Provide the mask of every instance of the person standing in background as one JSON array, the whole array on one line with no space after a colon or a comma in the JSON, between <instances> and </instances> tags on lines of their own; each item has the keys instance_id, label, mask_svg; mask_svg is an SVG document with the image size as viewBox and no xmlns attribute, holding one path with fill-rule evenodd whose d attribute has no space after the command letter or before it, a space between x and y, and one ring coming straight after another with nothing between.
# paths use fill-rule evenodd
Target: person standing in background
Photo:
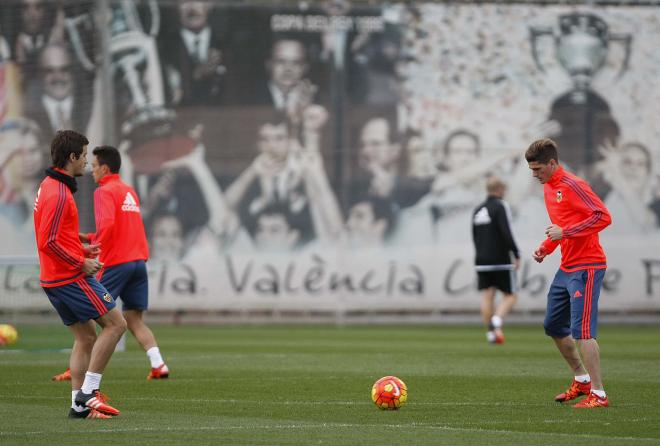
<instances>
[{"instance_id":1,"label":"person standing in background","mask_svg":"<svg viewBox=\"0 0 660 446\"><path fill-rule=\"evenodd\" d=\"M486 188L489 197L475 209L472 216L472 230L473 240L476 252L475 262L478 279L478 288L482 293L481 313L484 321L488 328L487 335L488 342L499 344L505 343L502 329L503 319L511 310L517 300L515 271L520 267L520 257L518 248L512 233L510 211L507 203L503 201L506 189L505 184L498 177L492 176L487 179ZM495 295L498 289L505 295L495 311L494 306Z\"/></svg>"}]
</instances>

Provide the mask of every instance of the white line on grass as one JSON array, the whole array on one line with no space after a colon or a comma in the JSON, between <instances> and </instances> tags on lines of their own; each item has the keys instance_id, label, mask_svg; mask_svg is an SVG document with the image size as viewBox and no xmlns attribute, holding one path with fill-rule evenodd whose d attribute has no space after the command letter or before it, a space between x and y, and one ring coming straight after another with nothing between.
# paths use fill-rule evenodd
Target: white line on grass
<instances>
[{"instance_id":1,"label":"white line on grass","mask_svg":"<svg viewBox=\"0 0 660 446\"><path fill-rule=\"evenodd\" d=\"M11 349L3 350L5 349L0 350L0 354L32 354L55 353L71 353L72 349L70 348L55 348L53 349Z\"/></svg>"},{"instance_id":2,"label":"white line on grass","mask_svg":"<svg viewBox=\"0 0 660 446\"><path fill-rule=\"evenodd\" d=\"M346 423L321 423L319 424L290 424L214 426L186 427L144 427L109 429L85 430L85 434L94 433L154 432L184 432L207 431L246 430L260 429L264 430L291 429L324 429L387 428L391 429L414 428L474 433L521 435L525 436L534 435L569 438L574 438L627 441L650 441L659 442L660 438L644 437L632 437L628 436L622 437L593 434L576 434L528 431L518 431L499 429L471 428L465 428L442 425L422 424L418 423L402 424L368 424ZM55 431L0 432L0 436L44 435L49 434L64 434L73 432L66 430L59 430Z\"/></svg>"}]
</instances>

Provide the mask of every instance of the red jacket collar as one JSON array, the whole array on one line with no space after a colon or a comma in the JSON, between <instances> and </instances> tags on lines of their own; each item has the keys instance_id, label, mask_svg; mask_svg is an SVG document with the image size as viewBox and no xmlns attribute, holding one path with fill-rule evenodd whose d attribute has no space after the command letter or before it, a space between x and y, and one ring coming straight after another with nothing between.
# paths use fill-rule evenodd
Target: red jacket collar
<instances>
[{"instance_id":1,"label":"red jacket collar","mask_svg":"<svg viewBox=\"0 0 660 446\"><path fill-rule=\"evenodd\" d=\"M52 167L45 170L45 174L49 177L61 182L67 186L74 194L77 190L77 183L75 177L71 176L64 170L60 168Z\"/></svg>"},{"instance_id":2,"label":"red jacket collar","mask_svg":"<svg viewBox=\"0 0 660 446\"><path fill-rule=\"evenodd\" d=\"M108 174L99 180L99 185L104 185L110 182L117 181L121 180L120 179L120 175L118 174Z\"/></svg>"},{"instance_id":3,"label":"red jacket collar","mask_svg":"<svg viewBox=\"0 0 660 446\"><path fill-rule=\"evenodd\" d=\"M550 178L548 182L551 186L558 186L563 176L564 178L565 172L564 168L560 165L559 164L557 168Z\"/></svg>"}]
</instances>

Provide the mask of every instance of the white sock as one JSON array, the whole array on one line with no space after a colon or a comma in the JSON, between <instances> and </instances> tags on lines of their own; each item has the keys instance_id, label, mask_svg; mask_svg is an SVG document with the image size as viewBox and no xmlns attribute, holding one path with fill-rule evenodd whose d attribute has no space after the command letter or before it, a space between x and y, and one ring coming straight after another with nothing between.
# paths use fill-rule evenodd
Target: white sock
<instances>
[{"instance_id":1,"label":"white sock","mask_svg":"<svg viewBox=\"0 0 660 446\"><path fill-rule=\"evenodd\" d=\"M100 388L100 383L102 378L102 374L90 372L86 372L83 384L81 388L82 392L86 394L91 394L91 392Z\"/></svg>"},{"instance_id":2,"label":"white sock","mask_svg":"<svg viewBox=\"0 0 660 446\"><path fill-rule=\"evenodd\" d=\"M600 398L602 399L606 398L606 394L604 390L596 390L592 389L591 392L595 394Z\"/></svg>"},{"instance_id":3,"label":"white sock","mask_svg":"<svg viewBox=\"0 0 660 446\"><path fill-rule=\"evenodd\" d=\"M164 361L157 346L147 349L146 353L150 361L151 365L152 368L156 368L164 364Z\"/></svg>"},{"instance_id":4,"label":"white sock","mask_svg":"<svg viewBox=\"0 0 660 446\"><path fill-rule=\"evenodd\" d=\"M491 322L492 324L495 329L500 329L502 326L503 321L501 317L496 315L494 315L493 317L492 315Z\"/></svg>"},{"instance_id":5,"label":"white sock","mask_svg":"<svg viewBox=\"0 0 660 446\"><path fill-rule=\"evenodd\" d=\"M76 389L78 390L72 390L72 392L71 399L72 403L71 407L78 412L84 411L86 408L82 406L77 406L75 403L75 398L80 389Z\"/></svg>"},{"instance_id":6,"label":"white sock","mask_svg":"<svg viewBox=\"0 0 660 446\"><path fill-rule=\"evenodd\" d=\"M575 381L585 384L585 383L589 383L591 381L590 376L589 374L586 374L582 375L576 375L575 377Z\"/></svg>"}]
</instances>

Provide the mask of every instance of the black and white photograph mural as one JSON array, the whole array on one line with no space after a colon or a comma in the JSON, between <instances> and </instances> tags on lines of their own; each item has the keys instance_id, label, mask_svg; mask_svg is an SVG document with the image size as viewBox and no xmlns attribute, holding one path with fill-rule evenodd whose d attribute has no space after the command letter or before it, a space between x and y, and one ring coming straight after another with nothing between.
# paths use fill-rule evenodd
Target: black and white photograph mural
<instances>
[{"instance_id":1,"label":"black and white photograph mural","mask_svg":"<svg viewBox=\"0 0 660 446\"><path fill-rule=\"evenodd\" d=\"M33 197L49 158L49 142L56 129L72 128L88 135L91 147L112 142L123 152L122 177L138 190L150 244L154 309L315 309L337 311L361 310L384 304L393 309L436 311L478 308L470 221L476 206L486 198L486 180L493 175L505 181L513 231L523 255L518 275L521 310L543 310L546 290L559 261L558 255L538 267L531 258L549 223L541 190L523 156L530 142L543 136L556 140L563 167L587 179L610 210L614 223L600 235L610 260L600 304L603 311L660 309L660 127L656 123L660 114L660 9L647 6L585 6L514 4L395 3L376 6L340 1L283 5L236 5L202 1L111 1L104 34L93 2L24 1L3 8L0 28L0 227L5 235L0 254L8 259L35 256L31 211ZM80 179L81 228L93 228L92 181ZM21 287L31 279L3 266L5 288ZM22 288L28 302L42 298L37 289ZM30 8L38 8L23 21L6 20ZM102 54L108 55L111 74L102 72ZM103 102L109 90L114 101L111 109Z\"/></svg>"}]
</instances>

